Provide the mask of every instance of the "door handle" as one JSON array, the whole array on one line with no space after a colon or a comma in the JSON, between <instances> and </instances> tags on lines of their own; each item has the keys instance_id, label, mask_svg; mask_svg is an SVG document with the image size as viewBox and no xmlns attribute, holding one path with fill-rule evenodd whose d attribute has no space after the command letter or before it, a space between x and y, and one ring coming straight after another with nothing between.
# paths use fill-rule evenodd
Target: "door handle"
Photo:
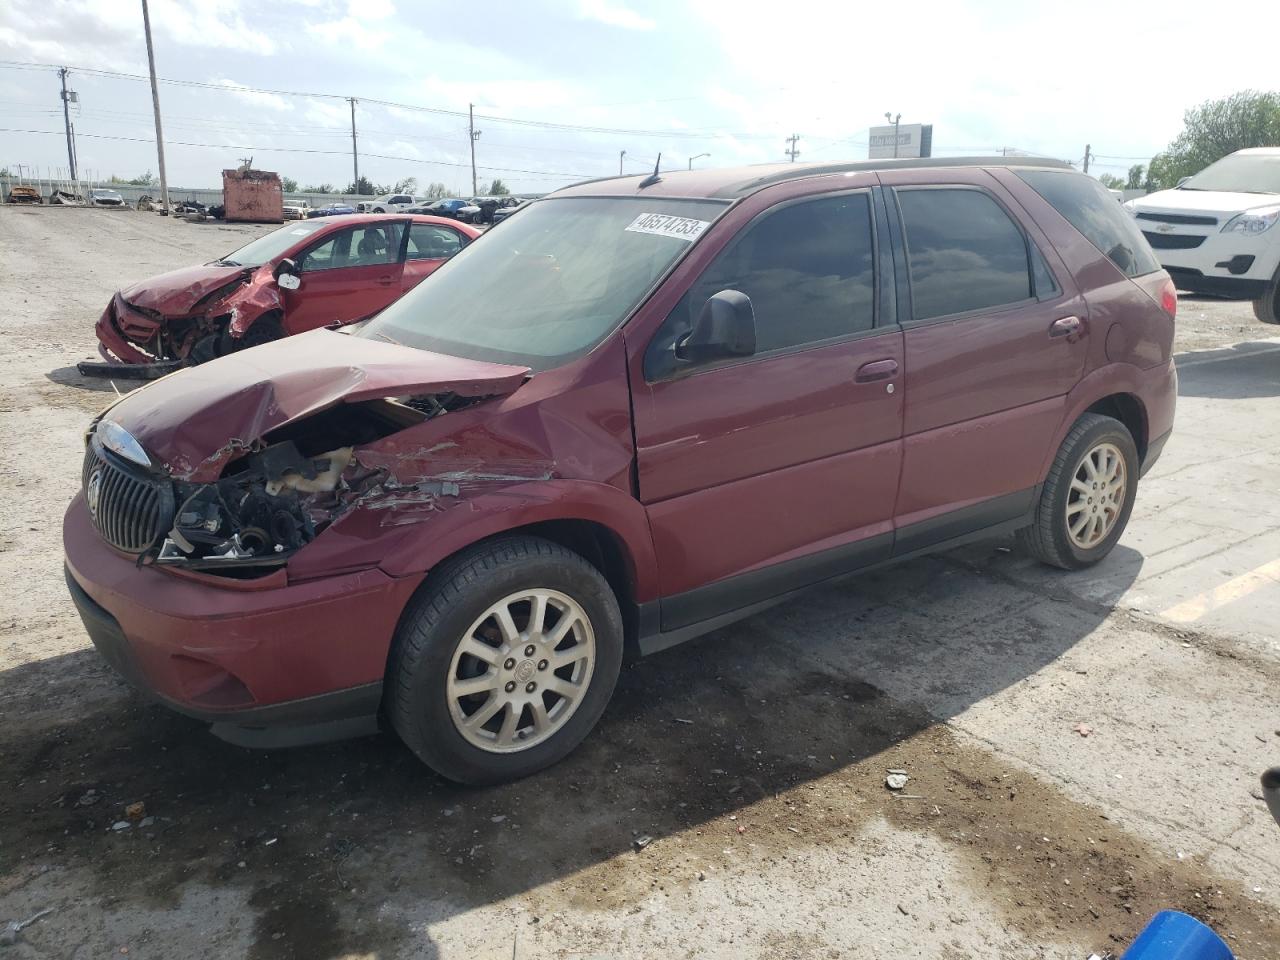
<instances>
[{"instance_id":1,"label":"door handle","mask_svg":"<svg viewBox=\"0 0 1280 960\"><path fill-rule=\"evenodd\" d=\"M1083 328L1083 323L1079 317L1073 316L1056 319L1049 328L1049 338L1071 337L1080 333Z\"/></svg>"},{"instance_id":2,"label":"door handle","mask_svg":"<svg viewBox=\"0 0 1280 960\"><path fill-rule=\"evenodd\" d=\"M860 383L880 381L893 378L897 375L899 368L897 360L890 358L866 363L859 367L855 377L855 382Z\"/></svg>"}]
</instances>

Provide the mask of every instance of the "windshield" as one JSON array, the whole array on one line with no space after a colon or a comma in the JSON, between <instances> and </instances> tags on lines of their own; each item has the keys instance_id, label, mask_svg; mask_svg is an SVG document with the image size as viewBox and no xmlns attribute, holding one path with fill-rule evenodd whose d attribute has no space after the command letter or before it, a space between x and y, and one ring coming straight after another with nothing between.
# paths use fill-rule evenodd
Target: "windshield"
<instances>
[{"instance_id":1,"label":"windshield","mask_svg":"<svg viewBox=\"0 0 1280 960\"><path fill-rule=\"evenodd\" d=\"M375 317L358 335L388 339L406 345L472 359L525 365L536 371L549 369L589 351L616 327L701 232L727 207L725 203L710 200L589 198L573 197L540 201L467 247L404 297Z\"/></svg>"},{"instance_id":2,"label":"windshield","mask_svg":"<svg viewBox=\"0 0 1280 960\"><path fill-rule=\"evenodd\" d=\"M328 223L303 221L290 224L265 235L229 254L218 262L233 265L255 267L274 260L287 250L305 238L326 228Z\"/></svg>"},{"instance_id":3,"label":"windshield","mask_svg":"<svg viewBox=\"0 0 1280 960\"><path fill-rule=\"evenodd\" d=\"M1250 154L1234 154L1219 160L1191 178L1180 188L1193 190L1273 194L1280 194L1280 155Z\"/></svg>"}]
</instances>

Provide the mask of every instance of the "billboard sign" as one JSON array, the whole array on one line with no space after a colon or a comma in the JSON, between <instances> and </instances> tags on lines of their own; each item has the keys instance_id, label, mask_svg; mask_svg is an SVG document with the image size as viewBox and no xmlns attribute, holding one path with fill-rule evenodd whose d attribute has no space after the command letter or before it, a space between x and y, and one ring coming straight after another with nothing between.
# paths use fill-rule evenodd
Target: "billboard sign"
<instances>
[{"instance_id":1,"label":"billboard sign","mask_svg":"<svg viewBox=\"0 0 1280 960\"><path fill-rule=\"evenodd\" d=\"M895 125L888 125L872 127L869 132L869 159L908 158L931 157L932 139L932 124L899 124L896 130L896 153L895 149Z\"/></svg>"}]
</instances>

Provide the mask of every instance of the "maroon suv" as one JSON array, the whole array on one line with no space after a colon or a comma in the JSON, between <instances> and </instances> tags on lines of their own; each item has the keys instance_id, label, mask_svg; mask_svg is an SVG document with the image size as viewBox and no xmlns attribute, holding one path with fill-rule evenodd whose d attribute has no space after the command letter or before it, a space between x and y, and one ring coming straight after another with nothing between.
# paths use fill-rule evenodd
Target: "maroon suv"
<instances>
[{"instance_id":1,"label":"maroon suv","mask_svg":"<svg viewBox=\"0 0 1280 960\"><path fill-rule=\"evenodd\" d=\"M528 205L354 334L321 329L218 359L155 382L115 403L88 430L81 490L64 519L69 586L93 641L120 673L176 710L213 723L214 733L241 744L287 744L391 728L426 762L449 778L479 784L522 776L562 758L591 730L609 700L624 654L656 651L757 611L805 587L854 570L1012 531L1039 560L1070 570L1104 559L1125 529L1139 481L1170 435L1175 401L1173 287L1130 218L1096 181L1048 161L929 160L686 172L585 182Z\"/></svg>"}]
</instances>

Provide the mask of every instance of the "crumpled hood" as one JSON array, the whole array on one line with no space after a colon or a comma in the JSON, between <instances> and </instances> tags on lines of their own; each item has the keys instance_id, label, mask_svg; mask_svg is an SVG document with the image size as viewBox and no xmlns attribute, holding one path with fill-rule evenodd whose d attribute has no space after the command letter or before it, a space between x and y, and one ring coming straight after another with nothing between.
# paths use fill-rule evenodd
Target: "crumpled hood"
<instances>
[{"instance_id":1,"label":"crumpled hood","mask_svg":"<svg viewBox=\"0 0 1280 960\"><path fill-rule=\"evenodd\" d=\"M125 301L137 307L157 311L166 316L184 316L190 314L198 301L251 268L208 264L178 269L153 277L122 290L120 294Z\"/></svg>"},{"instance_id":2,"label":"crumpled hood","mask_svg":"<svg viewBox=\"0 0 1280 960\"><path fill-rule=\"evenodd\" d=\"M468 397L505 395L516 391L529 373L528 368L463 359L375 340L319 329L232 354L174 373L126 396L104 416L127 429L155 461L161 462L174 477L197 482L216 480L224 465L273 429L340 403L446 392Z\"/></svg>"}]
</instances>

